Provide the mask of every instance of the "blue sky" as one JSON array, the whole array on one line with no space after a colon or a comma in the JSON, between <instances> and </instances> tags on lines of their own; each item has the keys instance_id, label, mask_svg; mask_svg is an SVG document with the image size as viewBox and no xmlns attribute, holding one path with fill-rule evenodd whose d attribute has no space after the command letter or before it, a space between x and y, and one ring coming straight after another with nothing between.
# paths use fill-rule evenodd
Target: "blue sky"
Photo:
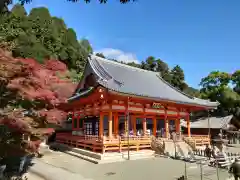
<instances>
[{"instance_id":1,"label":"blue sky","mask_svg":"<svg viewBox=\"0 0 240 180\"><path fill-rule=\"evenodd\" d=\"M122 5L116 0L109 0L109 4L103 5L98 4L96 0L92 0L92 3L86 4L82 1L76 4L67 2L66 0L34 0L31 4L26 6L27 11L34 7L44 6L48 7L52 15L63 18L68 26L74 28L79 38L85 38L89 39L95 51L102 51L107 55L121 59L140 61L145 60L149 55L154 56L163 60L171 67L178 64L182 67L185 73L187 83L191 86L197 88L201 78L207 76L208 73L214 70L230 72L240 68L240 1L236 0L227 1L221 0L139 0L135 3Z\"/></svg>"}]
</instances>

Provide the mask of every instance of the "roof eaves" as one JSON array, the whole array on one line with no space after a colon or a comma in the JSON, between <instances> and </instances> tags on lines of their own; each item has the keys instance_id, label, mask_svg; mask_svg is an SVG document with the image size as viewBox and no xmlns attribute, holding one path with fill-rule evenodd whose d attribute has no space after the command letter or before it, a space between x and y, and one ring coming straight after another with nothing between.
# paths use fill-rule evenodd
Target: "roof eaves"
<instances>
[{"instance_id":1,"label":"roof eaves","mask_svg":"<svg viewBox=\"0 0 240 180\"><path fill-rule=\"evenodd\" d=\"M89 87L89 88L83 91L78 93L75 95L71 97L66 101L71 102L80 98L86 96L90 93L96 88L92 87Z\"/></svg>"},{"instance_id":2,"label":"roof eaves","mask_svg":"<svg viewBox=\"0 0 240 180\"><path fill-rule=\"evenodd\" d=\"M97 60L98 58L104 61L107 61L106 59L98 57L92 55L92 56L89 57L89 61L92 67L94 72L99 78L98 83L107 88L113 91L123 93L123 94L127 94L139 96L152 98L157 99L161 99L158 97L153 97L142 94L126 93L122 92L117 88L118 89L113 89L112 87L108 85L111 82L109 81L114 82L115 85L119 85L115 87L121 87L124 83L119 81L111 75L108 72ZM189 104L197 106L201 106L209 108L215 108L220 104L217 102L212 102L196 98L189 95L183 92L176 88L166 81L160 76L155 72L144 70L145 71L153 73L164 83L179 93L180 93L192 100L198 102L193 103L181 102L176 102L179 104ZM109 63L120 65L126 67L126 68L130 68L130 66L121 64L113 61L108 60L108 64ZM172 101L170 102L175 102L175 101L168 99L162 99L160 100ZM140 68L135 68L138 69Z\"/></svg>"},{"instance_id":3,"label":"roof eaves","mask_svg":"<svg viewBox=\"0 0 240 180\"><path fill-rule=\"evenodd\" d=\"M162 99L158 97L152 97L142 94L126 93L118 91L107 86L105 85L107 84L103 84L99 83L106 88L107 88L112 91L123 94L128 95L138 96L145 97L152 99L155 99L165 101L171 102L179 104L185 104L194 106L198 106L210 108L216 108L216 106L214 105L211 106L211 105L198 104L194 103L183 102L170 100L171 99Z\"/></svg>"}]
</instances>

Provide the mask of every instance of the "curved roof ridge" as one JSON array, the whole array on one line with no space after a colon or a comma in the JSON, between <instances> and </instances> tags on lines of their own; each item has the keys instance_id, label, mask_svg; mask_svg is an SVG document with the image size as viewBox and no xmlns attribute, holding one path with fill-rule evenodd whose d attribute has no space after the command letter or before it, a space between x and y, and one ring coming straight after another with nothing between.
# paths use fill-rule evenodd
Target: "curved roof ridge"
<instances>
[{"instance_id":1,"label":"curved roof ridge","mask_svg":"<svg viewBox=\"0 0 240 180\"><path fill-rule=\"evenodd\" d=\"M125 64L123 64L119 62L115 62L115 61L100 57L99 57L95 55L90 55L101 60L105 62L113 64L124 67L129 69L133 69L139 71L148 72L155 73L155 72L147 70L146 70L139 68L135 67Z\"/></svg>"},{"instance_id":2,"label":"curved roof ridge","mask_svg":"<svg viewBox=\"0 0 240 180\"><path fill-rule=\"evenodd\" d=\"M110 74L96 59L92 58L92 54L89 58L89 62L94 69L93 69L96 74L103 80L109 81L112 80L119 85L121 85L124 83L119 81Z\"/></svg>"},{"instance_id":3,"label":"curved roof ridge","mask_svg":"<svg viewBox=\"0 0 240 180\"><path fill-rule=\"evenodd\" d=\"M91 68L92 66L94 71L101 79L108 80L112 78L112 76L97 62L94 58L93 60L90 56L89 58L89 63L91 64Z\"/></svg>"}]
</instances>

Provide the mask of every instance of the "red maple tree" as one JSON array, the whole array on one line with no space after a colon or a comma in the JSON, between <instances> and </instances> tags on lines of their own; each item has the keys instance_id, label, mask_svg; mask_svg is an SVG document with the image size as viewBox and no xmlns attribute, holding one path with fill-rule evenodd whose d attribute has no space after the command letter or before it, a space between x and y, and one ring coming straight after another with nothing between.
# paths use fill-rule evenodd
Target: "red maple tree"
<instances>
[{"instance_id":1,"label":"red maple tree","mask_svg":"<svg viewBox=\"0 0 240 180\"><path fill-rule=\"evenodd\" d=\"M4 131L5 135L0 136L3 137L0 141L0 150L2 145L6 150L8 145L12 149L19 148L23 150L33 151L37 149L41 140L42 135L50 132L46 130L46 124L50 123L61 124L62 121L66 119L67 113L58 108L59 104L66 103L67 98L69 98L75 90L76 86L71 80L68 75L68 70L65 64L57 60L47 60L43 65L32 59L28 59L14 58L8 55L2 50L0 48L0 94L0 124L9 129ZM30 141L24 141L22 138L23 133L35 137ZM9 153L9 150L5 151Z\"/></svg>"}]
</instances>

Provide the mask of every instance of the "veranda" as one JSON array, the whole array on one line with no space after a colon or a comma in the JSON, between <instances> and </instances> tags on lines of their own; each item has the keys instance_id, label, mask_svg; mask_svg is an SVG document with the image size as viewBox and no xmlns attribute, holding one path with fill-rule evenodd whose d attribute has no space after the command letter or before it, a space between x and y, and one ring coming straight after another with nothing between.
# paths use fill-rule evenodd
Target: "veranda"
<instances>
[{"instance_id":1,"label":"veranda","mask_svg":"<svg viewBox=\"0 0 240 180\"><path fill-rule=\"evenodd\" d=\"M120 152L128 149L137 151L143 149L151 149L151 138L156 137L166 140L171 139L171 132L176 132L177 136L181 134L180 119L185 119L187 123L188 134L183 135L181 136L190 137L191 135L189 119L189 112L180 112L177 108L169 106L167 111L160 103L151 103L144 105L133 100L126 105L125 101L115 100L110 104L101 105L101 103L97 104L89 105L79 111L71 112L72 116L72 133L57 133L56 138L57 142L65 144L74 147L87 149L95 152L99 152L103 153L107 151L115 151Z\"/></svg>"}]
</instances>

